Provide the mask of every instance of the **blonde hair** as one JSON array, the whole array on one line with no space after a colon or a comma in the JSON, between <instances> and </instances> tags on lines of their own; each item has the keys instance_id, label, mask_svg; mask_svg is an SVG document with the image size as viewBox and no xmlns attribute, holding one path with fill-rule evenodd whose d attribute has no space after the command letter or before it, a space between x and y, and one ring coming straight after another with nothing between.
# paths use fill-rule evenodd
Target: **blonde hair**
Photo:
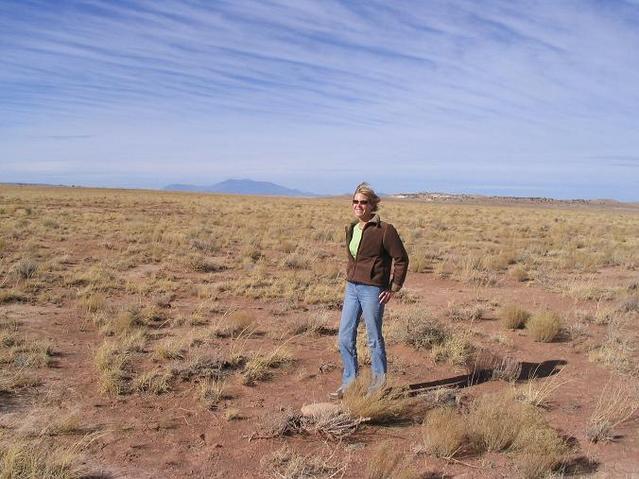
<instances>
[{"instance_id":1,"label":"blonde hair","mask_svg":"<svg viewBox=\"0 0 639 479\"><path fill-rule=\"evenodd\" d=\"M371 212L378 212L378 207L381 199L375 192L371 186L365 182L361 182L356 188L353 194L353 198L358 193L366 196L371 205Z\"/></svg>"}]
</instances>

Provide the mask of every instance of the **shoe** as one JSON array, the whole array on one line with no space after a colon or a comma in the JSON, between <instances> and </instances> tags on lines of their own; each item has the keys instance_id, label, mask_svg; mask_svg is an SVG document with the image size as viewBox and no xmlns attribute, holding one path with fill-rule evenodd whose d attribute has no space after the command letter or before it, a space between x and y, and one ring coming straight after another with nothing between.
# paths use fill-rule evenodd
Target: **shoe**
<instances>
[{"instance_id":1,"label":"shoe","mask_svg":"<svg viewBox=\"0 0 639 479\"><path fill-rule=\"evenodd\" d=\"M329 393L328 396L330 400L339 400L343 399L344 391L343 387L339 387L336 391Z\"/></svg>"}]
</instances>

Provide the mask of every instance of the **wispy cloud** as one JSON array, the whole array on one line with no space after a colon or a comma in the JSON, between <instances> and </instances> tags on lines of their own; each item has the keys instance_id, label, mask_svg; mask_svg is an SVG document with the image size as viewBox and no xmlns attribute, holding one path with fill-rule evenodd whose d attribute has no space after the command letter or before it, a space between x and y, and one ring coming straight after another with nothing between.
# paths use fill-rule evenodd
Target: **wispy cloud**
<instances>
[{"instance_id":1,"label":"wispy cloud","mask_svg":"<svg viewBox=\"0 0 639 479\"><path fill-rule=\"evenodd\" d=\"M96 141L71 142L55 161L92 157L96 163L148 165L160 155L197 179L204 168L213 176L226 174L229 160L238 168L257 172L261 161L274 176L306 171L310 177L324 169L342 169L346 161L360 161L378 178L389 183L383 190L400 189L403 183L385 172L389 161L422 175L426 189L429 172L440 165L526 165L534 174L555 163L569 165L570 158L581 158L603 167L612 163L611 156L635 153L639 145L636 116L639 106L639 5L630 1L507 2L439 1L232 1L204 2L167 0L163 2L7 0L0 3L0 135L7 153L21 165L48 153L47 141L76 138ZM344 173L342 191L357 173ZM298 185L313 190L312 182ZM33 135L43 139L33 146ZM21 175L16 165L10 174Z\"/></svg>"}]
</instances>

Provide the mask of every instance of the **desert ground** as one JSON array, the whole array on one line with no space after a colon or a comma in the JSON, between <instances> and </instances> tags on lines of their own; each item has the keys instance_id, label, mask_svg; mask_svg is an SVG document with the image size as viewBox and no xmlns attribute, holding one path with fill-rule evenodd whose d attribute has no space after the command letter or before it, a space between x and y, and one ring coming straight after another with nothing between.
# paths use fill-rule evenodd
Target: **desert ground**
<instances>
[{"instance_id":1,"label":"desert ground","mask_svg":"<svg viewBox=\"0 0 639 479\"><path fill-rule=\"evenodd\" d=\"M418 198L384 199L380 215L398 228L412 260L405 287L387 307L384 326L389 358L389 387L377 394L366 394L367 349L363 330L359 342L362 379L342 400L312 409L305 406L321 403L339 386L341 370L336 335L345 273L344 227L351 219L350 198L267 198L144 191L0 185L0 478L511 478L568 477L639 478L639 353L639 206L628 204L426 200Z\"/></svg>"}]
</instances>

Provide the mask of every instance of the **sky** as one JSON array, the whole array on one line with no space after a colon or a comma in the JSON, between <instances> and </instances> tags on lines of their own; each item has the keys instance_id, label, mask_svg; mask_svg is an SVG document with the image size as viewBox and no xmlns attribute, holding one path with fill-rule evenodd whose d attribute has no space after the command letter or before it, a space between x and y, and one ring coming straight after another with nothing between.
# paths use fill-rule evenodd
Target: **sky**
<instances>
[{"instance_id":1,"label":"sky","mask_svg":"<svg viewBox=\"0 0 639 479\"><path fill-rule=\"evenodd\" d=\"M97 186L159 188L172 183L208 185L234 177L268 181L314 193L341 194L364 180L386 193L427 191L564 198L607 198L639 202L639 0L449 1L360 0L220 1L132 1L0 0L0 182L27 182Z\"/></svg>"}]
</instances>

